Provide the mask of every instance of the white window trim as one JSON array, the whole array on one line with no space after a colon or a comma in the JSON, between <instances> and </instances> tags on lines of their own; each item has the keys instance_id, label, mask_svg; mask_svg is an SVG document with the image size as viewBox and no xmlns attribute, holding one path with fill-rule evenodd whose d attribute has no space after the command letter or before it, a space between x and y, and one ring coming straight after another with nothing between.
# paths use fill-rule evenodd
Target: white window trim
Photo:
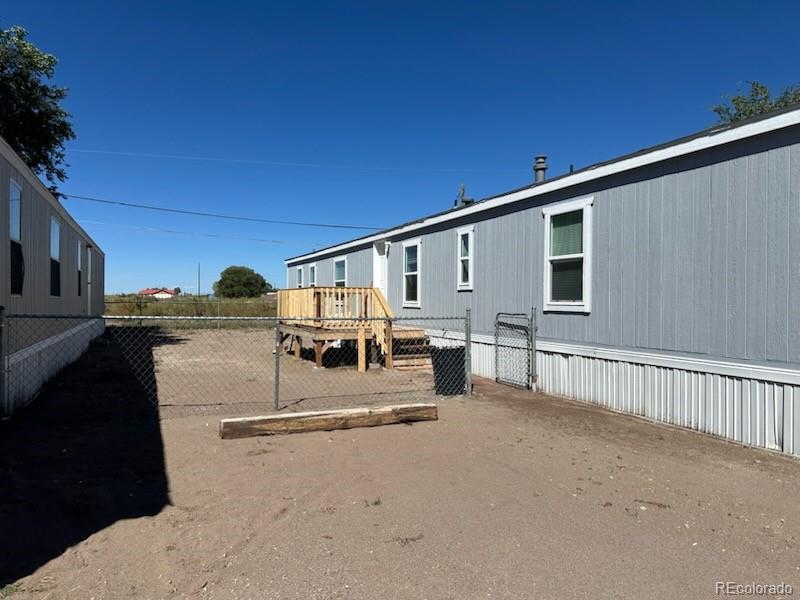
<instances>
[{"instance_id":1,"label":"white window trim","mask_svg":"<svg viewBox=\"0 0 800 600\"><path fill-rule=\"evenodd\" d=\"M402 243L403 248L402 259L402 308L421 308L422 287L421 282L421 238L416 238L412 240L407 240ZM406 301L406 294L406 265L405 252L407 247L413 246L417 246L417 268L416 272L417 280L417 301Z\"/></svg>"},{"instance_id":2,"label":"white window trim","mask_svg":"<svg viewBox=\"0 0 800 600\"><path fill-rule=\"evenodd\" d=\"M303 268L302 266L298 266L297 268L296 266L296 287L298 288L302 288L303 286Z\"/></svg>"},{"instance_id":3,"label":"white window trim","mask_svg":"<svg viewBox=\"0 0 800 600\"><path fill-rule=\"evenodd\" d=\"M456 246L456 282L458 291L472 291L474 288L474 224L457 229ZM469 264L468 272L469 282L461 282L461 262L462 258L460 254L461 244L461 238L463 234L468 234L468 244L469 252L468 256Z\"/></svg>"},{"instance_id":4,"label":"white window trim","mask_svg":"<svg viewBox=\"0 0 800 600\"><path fill-rule=\"evenodd\" d=\"M544 276L543 293L543 310L550 312L568 312L589 314L591 310L592 286L592 220L593 196L579 199L549 205L542 208L542 213L544 217L544 251L543 272ZM550 226L552 216L583 209L583 253L575 255L565 255L560 258L583 257L583 300L579 302L557 302L551 301L551 285Z\"/></svg>"},{"instance_id":5,"label":"white window trim","mask_svg":"<svg viewBox=\"0 0 800 600\"><path fill-rule=\"evenodd\" d=\"M344 287L348 286L347 280L348 274L348 262L346 254L345 256L340 256L333 259L333 286L337 288L337 282L343 280L336 280L336 263L339 262L344 261L345 272L344 279Z\"/></svg>"},{"instance_id":6,"label":"white window trim","mask_svg":"<svg viewBox=\"0 0 800 600\"><path fill-rule=\"evenodd\" d=\"M312 263L308 265L309 269L309 276L308 287L316 287L317 263ZM313 273L313 279L311 274Z\"/></svg>"}]
</instances>

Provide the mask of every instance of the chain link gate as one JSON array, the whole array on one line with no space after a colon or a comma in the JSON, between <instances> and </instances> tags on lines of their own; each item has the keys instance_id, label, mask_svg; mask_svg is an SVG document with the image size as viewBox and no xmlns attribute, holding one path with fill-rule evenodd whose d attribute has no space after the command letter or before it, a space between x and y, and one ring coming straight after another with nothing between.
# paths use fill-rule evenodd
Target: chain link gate
<instances>
[{"instance_id":1,"label":"chain link gate","mask_svg":"<svg viewBox=\"0 0 800 600\"><path fill-rule=\"evenodd\" d=\"M526 389L532 389L535 379L535 356L534 351L535 321L535 309L530 315L519 313L498 313L495 322L495 378L496 382Z\"/></svg>"}]
</instances>

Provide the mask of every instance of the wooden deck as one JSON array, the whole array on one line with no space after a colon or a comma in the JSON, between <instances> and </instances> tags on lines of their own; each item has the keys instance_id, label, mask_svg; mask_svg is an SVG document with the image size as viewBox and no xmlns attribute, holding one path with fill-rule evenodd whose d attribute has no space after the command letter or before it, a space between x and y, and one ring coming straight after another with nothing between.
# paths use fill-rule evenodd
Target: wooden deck
<instances>
[{"instance_id":1,"label":"wooden deck","mask_svg":"<svg viewBox=\"0 0 800 600\"><path fill-rule=\"evenodd\" d=\"M394 315L380 289L365 287L314 287L278 290L278 316L287 319L280 324L282 334L278 351L284 352L288 341L288 351L299 359L303 347L314 347L316 366L322 367L324 353L339 340L357 341L358 372L366 371L368 346L375 345L383 357L386 368L394 368L394 346L396 340L420 340L427 344L425 331L420 328L393 325Z\"/></svg>"}]
</instances>

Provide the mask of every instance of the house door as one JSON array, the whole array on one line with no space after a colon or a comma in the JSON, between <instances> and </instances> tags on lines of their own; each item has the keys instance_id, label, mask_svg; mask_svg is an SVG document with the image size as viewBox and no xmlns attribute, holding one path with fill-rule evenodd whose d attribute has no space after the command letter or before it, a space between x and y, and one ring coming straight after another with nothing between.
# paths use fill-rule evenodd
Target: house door
<instances>
[{"instance_id":1,"label":"house door","mask_svg":"<svg viewBox=\"0 0 800 600\"><path fill-rule=\"evenodd\" d=\"M379 288L385 297L388 297L388 254L389 244L384 241L374 243L373 250L373 287Z\"/></svg>"}]
</instances>

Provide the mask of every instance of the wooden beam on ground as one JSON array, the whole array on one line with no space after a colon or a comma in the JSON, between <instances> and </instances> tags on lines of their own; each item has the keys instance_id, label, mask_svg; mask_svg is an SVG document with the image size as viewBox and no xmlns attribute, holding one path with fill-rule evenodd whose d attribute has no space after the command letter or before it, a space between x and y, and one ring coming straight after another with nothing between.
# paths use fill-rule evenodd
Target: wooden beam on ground
<instances>
[{"instance_id":1,"label":"wooden beam on ground","mask_svg":"<svg viewBox=\"0 0 800 600\"><path fill-rule=\"evenodd\" d=\"M220 437L224 439L234 439L254 436L354 428L439 419L436 404L409 404L372 408L360 408L280 414L264 416L224 419L220 421Z\"/></svg>"},{"instance_id":2,"label":"wooden beam on ground","mask_svg":"<svg viewBox=\"0 0 800 600\"><path fill-rule=\"evenodd\" d=\"M364 327L360 327L358 331L357 347L358 355L358 372L366 372L366 335Z\"/></svg>"}]
</instances>

